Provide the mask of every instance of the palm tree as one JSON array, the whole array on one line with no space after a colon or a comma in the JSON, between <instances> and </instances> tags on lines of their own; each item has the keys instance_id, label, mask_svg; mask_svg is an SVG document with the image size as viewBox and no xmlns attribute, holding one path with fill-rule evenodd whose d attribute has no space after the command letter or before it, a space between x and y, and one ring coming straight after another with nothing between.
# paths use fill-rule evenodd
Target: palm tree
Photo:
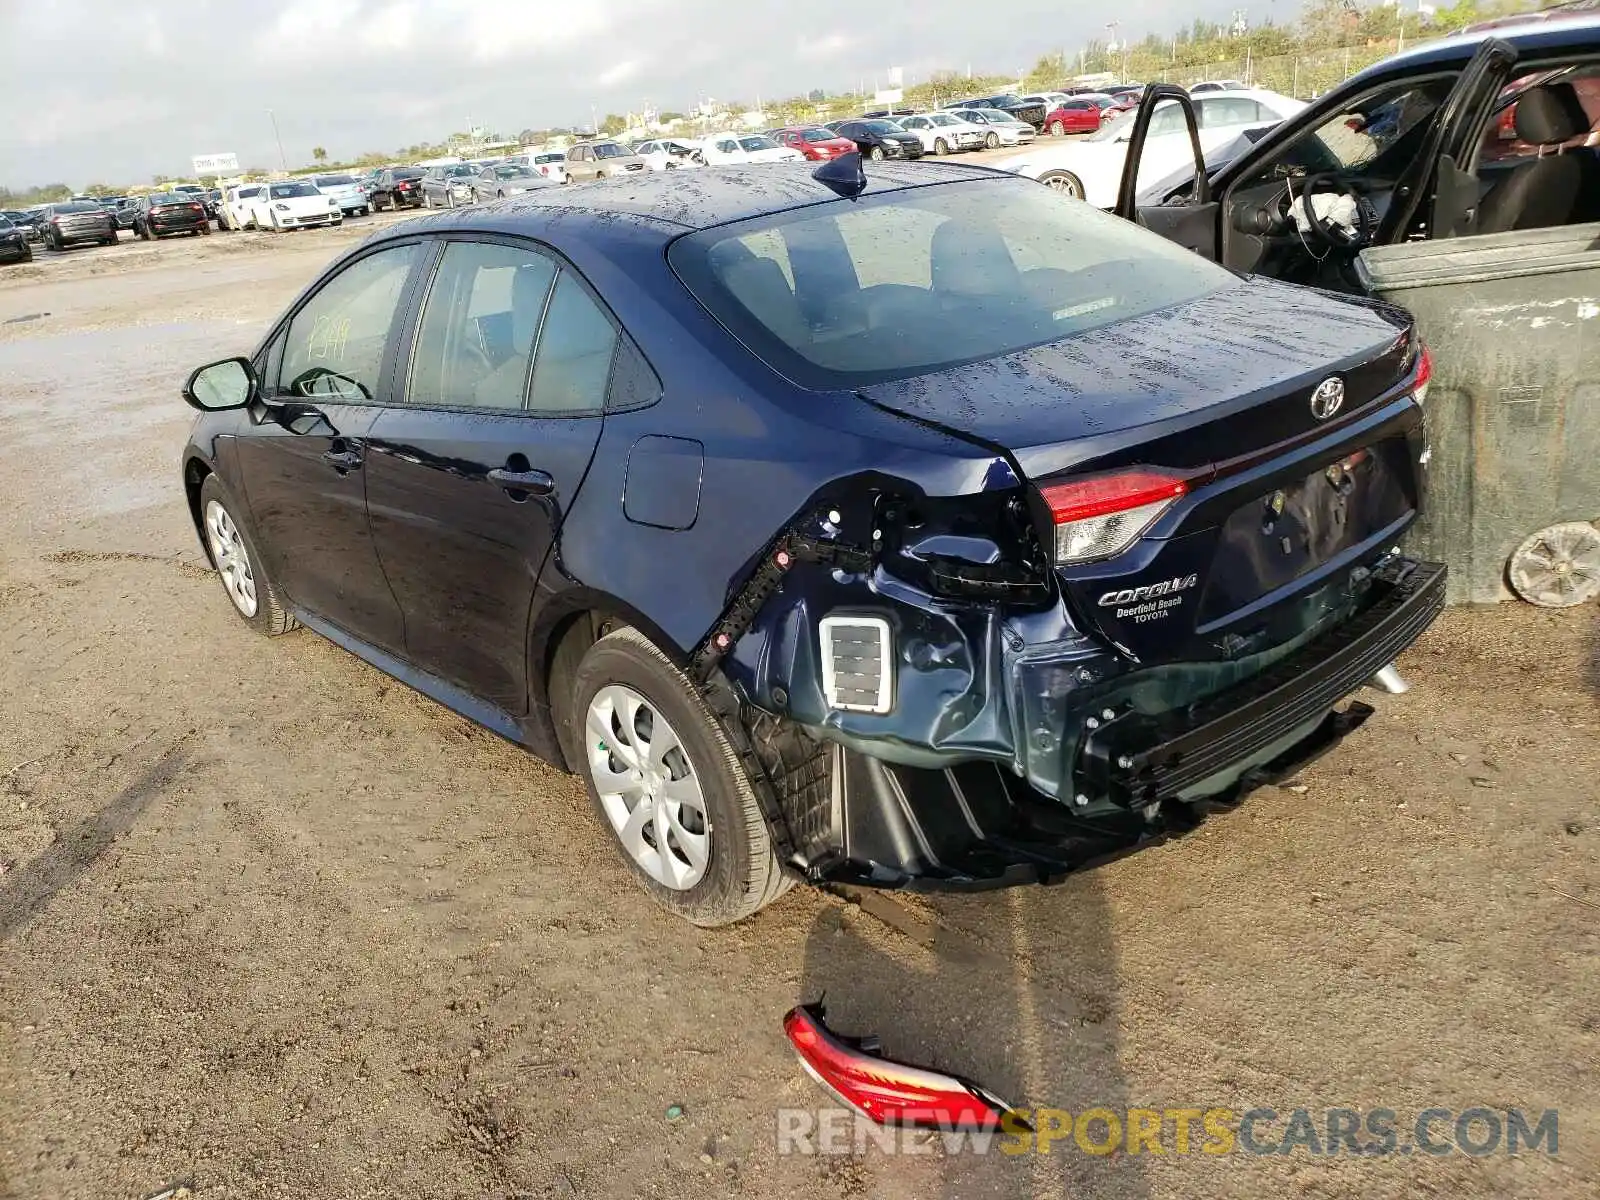
<instances>
[{"instance_id":1,"label":"palm tree","mask_svg":"<svg viewBox=\"0 0 1600 1200\"><path fill-rule=\"evenodd\" d=\"M319 164L325 162L328 156L327 150L321 146L313 147L313 157Z\"/></svg>"}]
</instances>

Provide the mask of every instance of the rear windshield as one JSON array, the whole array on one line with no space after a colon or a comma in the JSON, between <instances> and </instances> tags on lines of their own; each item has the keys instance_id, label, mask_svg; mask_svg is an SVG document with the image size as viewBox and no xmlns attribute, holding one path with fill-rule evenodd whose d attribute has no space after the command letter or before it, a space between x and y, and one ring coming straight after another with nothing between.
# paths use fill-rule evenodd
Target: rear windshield
<instances>
[{"instance_id":1,"label":"rear windshield","mask_svg":"<svg viewBox=\"0 0 1600 1200\"><path fill-rule=\"evenodd\" d=\"M59 214L82 213L103 211L103 206L97 203L79 202L69 202L52 205L52 212Z\"/></svg>"},{"instance_id":2,"label":"rear windshield","mask_svg":"<svg viewBox=\"0 0 1600 1200\"><path fill-rule=\"evenodd\" d=\"M492 173L497 179L504 180L531 177L536 177L537 173L520 164L498 166L492 169Z\"/></svg>"},{"instance_id":3,"label":"rear windshield","mask_svg":"<svg viewBox=\"0 0 1600 1200\"><path fill-rule=\"evenodd\" d=\"M318 186L327 187L355 185L357 181L354 177L346 175L319 176L316 181Z\"/></svg>"},{"instance_id":4,"label":"rear windshield","mask_svg":"<svg viewBox=\"0 0 1600 1200\"><path fill-rule=\"evenodd\" d=\"M149 204L153 207L181 204L186 205L196 203L196 197L190 194L178 193L159 193L148 196Z\"/></svg>"},{"instance_id":5,"label":"rear windshield","mask_svg":"<svg viewBox=\"0 0 1600 1200\"><path fill-rule=\"evenodd\" d=\"M1025 180L1011 178L927 186L794 210L699 232L673 243L669 261L693 294L749 348L780 373L809 388L846 388L913 376L1054 341L1199 298L1232 284L1234 275L1147 230Z\"/></svg>"},{"instance_id":6,"label":"rear windshield","mask_svg":"<svg viewBox=\"0 0 1600 1200\"><path fill-rule=\"evenodd\" d=\"M421 169L413 168L399 168L392 171L393 177L397 180L409 180L420 179L424 173Z\"/></svg>"},{"instance_id":7,"label":"rear windshield","mask_svg":"<svg viewBox=\"0 0 1600 1200\"><path fill-rule=\"evenodd\" d=\"M296 182L270 185L270 197L276 199L293 197L316 196L320 194L315 186L306 182Z\"/></svg>"}]
</instances>

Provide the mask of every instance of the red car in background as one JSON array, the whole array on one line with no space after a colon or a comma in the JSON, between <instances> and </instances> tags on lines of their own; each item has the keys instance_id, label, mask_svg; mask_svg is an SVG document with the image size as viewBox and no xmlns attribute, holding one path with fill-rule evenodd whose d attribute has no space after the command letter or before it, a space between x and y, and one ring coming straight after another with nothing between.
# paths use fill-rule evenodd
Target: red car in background
<instances>
[{"instance_id":1,"label":"red car in background","mask_svg":"<svg viewBox=\"0 0 1600 1200\"><path fill-rule=\"evenodd\" d=\"M1105 94L1092 93L1073 96L1058 105L1045 116L1044 131L1051 136L1062 136L1067 134L1090 133L1098 131L1104 119L1113 112L1118 103L1117 98Z\"/></svg>"},{"instance_id":2,"label":"red car in background","mask_svg":"<svg viewBox=\"0 0 1600 1200\"><path fill-rule=\"evenodd\" d=\"M781 145L798 151L809 161L828 161L841 155L858 151L858 147L854 141L825 128L813 125L781 128L771 131L770 136Z\"/></svg>"}]
</instances>

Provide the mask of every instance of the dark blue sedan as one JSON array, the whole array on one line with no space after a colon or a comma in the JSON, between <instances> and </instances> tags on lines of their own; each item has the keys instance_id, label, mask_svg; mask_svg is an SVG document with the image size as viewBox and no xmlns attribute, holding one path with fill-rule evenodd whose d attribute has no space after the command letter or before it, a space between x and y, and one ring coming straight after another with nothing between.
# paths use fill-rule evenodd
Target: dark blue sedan
<instances>
[{"instance_id":1,"label":"dark blue sedan","mask_svg":"<svg viewBox=\"0 0 1600 1200\"><path fill-rule=\"evenodd\" d=\"M1391 665L1439 610L1444 570L1394 551L1420 504L1427 355L1400 310L1232 274L1139 228L1005 173L947 165L873 165L867 180L853 155L837 163L634 175L410 221L374 236L331 266L290 307L253 355L198 369L184 394L200 410L181 468L194 523L240 617L268 635L305 625L464 715L584 777L599 817L655 899L702 925L737 920L772 900L794 879L956 886L1048 879L1112 851L1189 826L1207 807L1328 747L1371 710L1342 700L1370 678L1400 687Z\"/></svg>"}]
</instances>

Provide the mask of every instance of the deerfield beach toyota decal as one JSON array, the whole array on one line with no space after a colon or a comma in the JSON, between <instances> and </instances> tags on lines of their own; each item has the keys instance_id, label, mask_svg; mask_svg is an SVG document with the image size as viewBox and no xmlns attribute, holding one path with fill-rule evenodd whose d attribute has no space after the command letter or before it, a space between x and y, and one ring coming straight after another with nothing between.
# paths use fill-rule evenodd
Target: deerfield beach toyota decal
<instances>
[{"instance_id":1,"label":"deerfield beach toyota decal","mask_svg":"<svg viewBox=\"0 0 1600 1200\"><path fill-rule=\"evenodd\" d=\"M1144 623L1165 618L1184 601L1181 593L1196 586L1199 576L1192 574L1134 588L1106 592L1098 599L1098 607L1116 607L1114 616L1119 619L1131 619L1137 623Z\"/></svg>"}]
</instances>

